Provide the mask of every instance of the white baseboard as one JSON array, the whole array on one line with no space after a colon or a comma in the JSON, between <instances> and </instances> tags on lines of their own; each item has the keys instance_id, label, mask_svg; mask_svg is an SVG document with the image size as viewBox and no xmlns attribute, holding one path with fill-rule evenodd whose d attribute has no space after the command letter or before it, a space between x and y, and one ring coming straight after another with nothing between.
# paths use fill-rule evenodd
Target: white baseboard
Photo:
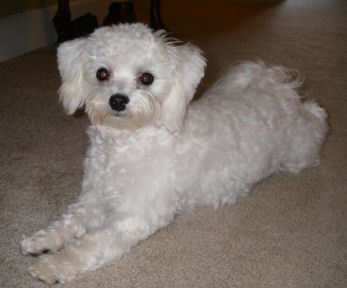
<instances>
[{"instance_id":1,"label":"white baseboard","mask_svg":"<svg viewBox=\"0 0 347 288\"><path fill-rule=\"evenodd\" d=\"M57 5L52 6L19 14L11 15L5 18L0 18L0 62L2 62L42 47L52 44L56 41L56 33L53 25L52 20L57 10ZM114 2L114 0L82 0L78 1L75 1L70 4L70 8L73 19L89 12L97 16L98 22L100 24L108 12L108 8L110 3Z\"/></svg>"}]
</instances>

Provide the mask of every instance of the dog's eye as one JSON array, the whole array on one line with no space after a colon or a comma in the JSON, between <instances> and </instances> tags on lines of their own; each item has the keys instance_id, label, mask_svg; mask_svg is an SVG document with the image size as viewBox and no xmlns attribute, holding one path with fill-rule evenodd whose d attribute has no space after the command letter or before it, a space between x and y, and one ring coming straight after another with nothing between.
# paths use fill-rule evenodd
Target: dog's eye
<instances>
[{"instance_id":1,"label":"dog's eye","mask_svg":"<svg viewBox=\"0 0 347 288\"><path fill-rule=\"evenodd\" d=\"M147 85L148 85L152 84L154 80L154 76L150 73L146 72L147 73L143 73L140 77L140 80L142 84Z\"/></svg>"},{"instance_id":2,"label":"dog's eye","mask_svg":"<svg viewBox=\"0 0 347 288\"><path fill-rule=\"evenodd\" d=\"M104 68L100 68L100 70L99 68L96 74L97 79L100 81L104 81L108 79L109 78L109 74L108 70Z\"/></svg>"}]
</instances>

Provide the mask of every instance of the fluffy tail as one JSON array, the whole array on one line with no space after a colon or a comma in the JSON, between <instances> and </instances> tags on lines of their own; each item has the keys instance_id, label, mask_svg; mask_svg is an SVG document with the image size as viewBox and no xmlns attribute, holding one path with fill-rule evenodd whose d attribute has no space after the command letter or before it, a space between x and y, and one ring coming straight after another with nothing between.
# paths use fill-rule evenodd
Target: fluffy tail
<instances>
[{"instance_id":1,"label":"fluffy tail","mask_svg":"<svg viewBox=\"0 0 347 288\"><path fill-rule=\"evenodd\" d=\"M289 69L282 66L277 66L267 67L265 63L261 61L256 62L241 62L232 66L209 90L207 94L212 93L218 93L219 91L234 93L239 92L251 86L263 87L265 88L269 85L279 87L281 88L294 89L300 86L303 82L303 78L299 71L295 69Z\"/></svg>"}]
</instances>

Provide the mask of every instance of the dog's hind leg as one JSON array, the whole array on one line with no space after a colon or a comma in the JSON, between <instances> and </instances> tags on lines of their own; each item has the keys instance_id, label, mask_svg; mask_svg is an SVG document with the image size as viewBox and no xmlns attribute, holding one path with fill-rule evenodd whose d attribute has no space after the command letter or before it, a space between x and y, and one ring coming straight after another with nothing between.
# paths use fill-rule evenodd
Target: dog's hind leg
<instances>
[{"instance_id":1,"label":"dog's hind leg","mask_svg":"<svg viewBox=\"0 0 347 288\"><path fill-rule=\"evenodd\" d=\"M322 143L326 135L328 129L328 125L326 120L327 116L326 111L313 101L307 101L303 103L301 114L296 120L295 124L288 135L290 137L288 146L282 164L282 170L288 171L296 174L297 173L306 168L317 166L320 162L320 154Z\"/></svg>"}]
</instances>

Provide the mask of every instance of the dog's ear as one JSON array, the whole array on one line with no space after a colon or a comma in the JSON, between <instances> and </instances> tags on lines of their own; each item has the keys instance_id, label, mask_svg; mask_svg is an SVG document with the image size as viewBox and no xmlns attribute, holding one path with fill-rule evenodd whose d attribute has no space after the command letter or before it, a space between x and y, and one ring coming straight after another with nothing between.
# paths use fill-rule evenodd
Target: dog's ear
<instances>
[{"instance_id":1,"label":"dog's ear","mask_svg":"<svg viewBox=\"0 0 347 288\"><path fill-rule=\"evenodd\" d=\"M175 67L172 86L170 93L162 105L161 118L162 123L169 129L173 131L179 130L182 126L187 107L193 97L197 87L201 79L204 75L204 69L206 65L206 61L202 54L201 50L197 47L191 44L187 44L180 46L176 46L168 45L169 52Z\"/></svg>"},{"instance_id":2,"label":"dog's ear","mask_svg":"<svg viewBox=\"0 0 347 288\"><path fill-rule=\"evenodd\" d=\"M58 66L62 81L62 83L59 89L60 100L68 114L73 114L76 110L84 105L86 95L82 85L83 77L83 68L86 56L85 49L87 39L82 38L69 41L62 44L58 47L57 57L58 59Z\"/></svg>"}]
</instances>

